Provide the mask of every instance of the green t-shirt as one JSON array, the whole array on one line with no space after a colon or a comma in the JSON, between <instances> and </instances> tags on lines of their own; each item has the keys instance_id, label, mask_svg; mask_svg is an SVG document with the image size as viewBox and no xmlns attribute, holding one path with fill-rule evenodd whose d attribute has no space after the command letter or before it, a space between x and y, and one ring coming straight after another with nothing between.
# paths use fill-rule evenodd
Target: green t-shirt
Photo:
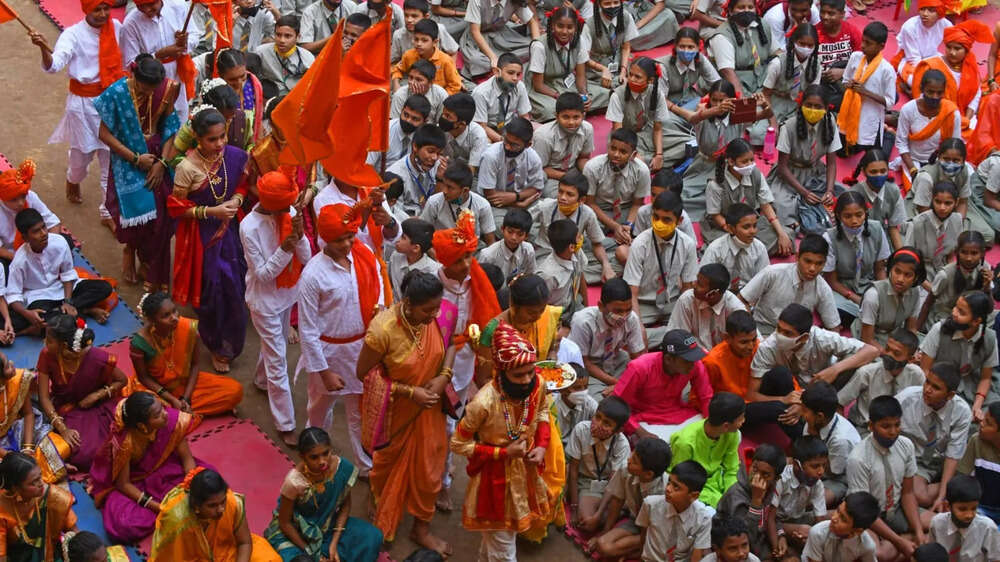
<instances>
[{"instance_id":1,"label":"green t-shirt","mask_svg":"<svg viewBox=\"0 0 1000 562\"><path fill-rule=\"evenodd\" d=\"M708 472L708 479L698 499L709 506L715 507L723 494L736 482L739 468L739 456L738 449L741 438L740 432L725 433L716 440L709 439L704 430L705 419L693 423L672 434L670 438L670 444L673 455L671 470L681 462L689 460L697 461Z\"/></svg>"}]
</instances>

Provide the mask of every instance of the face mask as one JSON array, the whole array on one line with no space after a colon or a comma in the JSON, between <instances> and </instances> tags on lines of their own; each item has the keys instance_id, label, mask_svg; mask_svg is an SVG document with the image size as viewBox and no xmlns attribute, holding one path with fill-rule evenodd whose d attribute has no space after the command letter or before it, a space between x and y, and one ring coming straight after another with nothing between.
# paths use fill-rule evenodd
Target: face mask
<instances>
[{"instance_id":1,"label":"face mask","mask_svg":"<svg viewBox=\"0 0 1000 562\"><path fill-rule=\"evenodd\" d=\"M815 485L819 480L819 478L811 477L806 477L803 471L797 466L792 469L799 482L805 485L810 487Z\"/></svg>"},{"instance_id":2,"label":"face mask","mask_svg":"<svg viewBox=\"0 0 1000 562\"><path fill-rule=\"evenodd\" d=\"M941 98L929 98L924 96L922 98L926 107L929 109L934 110L939 108L941 104Z\"/></svg>"},{"instance_id":3,"label":"face mask","mask_svg":"<svg viewBox=\"0 0 1000 562\"><path fill-rule=\"evenodd\" d=\"M955 321L951 316L944 321L943 328L952 333L959 332L963 332L971 327L970 323L959 323Z\"/></svg>"},{"instance_id":4,"label":"face mask","mask_svg":"<svg viewBox=\"0 0 1000 562\"><path fill-rule=\"evenodd\" d=\"M902 368L906 365L906 361L899 361L887 354L882 354L881 359L883 366L887 371L894 371L898 370Z\"/></svg>"},{"instance_id":5,"label":"face mask","mask_svg":"<svg viewBox=\"0 0 1000 562\"><path fill-rule=\"evenodd\" d=\"M801 109L803 116L808 123L812 125L817 123L822 120L826 113L826 109L819 109L803 107Z\"/></svg>"},{"instance_id":6,"label":"face mask","mask_svg":"<svg viewBox=\"0 0 1000 562\"><path fill-rule=\"evenodd\" d=\"M885 438L873 432L872 435L875 441L881 446L886 449L891 448L898 438Z\"/></svg>"},{"instance_id":7,"label":"face mask","mask_svg":"<svg viewBox=\"0 0 1000 562\"><path fill-rule=\"evenodd\" d=\"M939 165L941 169L946 175L953 176L957 175L963 167L963 163L947 162L941 161Z\"/></svg>"},{"instance_id":8,"label":"face mask","mask_svg":"<svg viewBox=\"0 0 1000 562\"><path fill-rule=\"evenodd\" d=\"M645 82L640 84L636 84L630 81L628 83L628 88L634 93L641 93L645 91L649 84Z\"/></svg>"},{"instance_id":9,"label":"face mask","mask_svg":"<svg viewBox=\"0 0 1000 562\"><path fill-rule=\"evenodd\" d=\"M678 58L679 59L686 64L688 64L692 62L698 54L698 50L677 50L675 52Z\"/></svg>"},{"instance_id":10,"label":"face mask","mask_svg":"<svg viewBox=\"0 0 1000 562\"><path fill-rule=\"evenodd\" d=\"M601 8L604 15L606 17L609 19L613 19L617 18L622 11L622 5L608 8Z\"/></svg>"},{"instance_id":11,"label":"face mask","mask_svg":"<svg viewBox=\"0 0 1000 562\"><path fill-rule=\"evenodd\" d=\"M570 393L567 397L567 401L574 406L578 406L582 404L585 400L588 394L588 390L581 390Z\"/></svg>"},{"instance_id":12,"label":"face mask","mask_svg":"<svg viewBox=\"0 0 1000 562\"><path fill-rule=\"evenodd\" d=\"M751 162L750 164L741 167L737 166L733 166L733 170L741 177L746 177L750 176L756 167L755 164Z\"/></svg>"},{"instance_id":13,"label":"face mask","mask_svg":"<svg viewBox=\"0 0 1000 562\"><path fill-rule=\"evenodd\" d=\"M780 352L786 352L791 350L798 344L798 339L791 337L775 332L776 344L777 350Z\"/></svg>"},{"instance_id":14,"label":"face mask","mask_svg":"<svg viewBox=\"0 0 1000 562\"><path fill-rule=\"evenodd\" d=\"M672 236L676 228L676 224L672 223L667 223L657 220L652 220L652 227L654 234L662 239L667 239Z\"/></svg>"},{"instance_id":15,"label":"face mask","mask_svg":"<svg viewBox=\"0 0 1000 562\"><path fill-rule=\"evenodd\" d=\"M796 53L800 59L804 60L811 56L815 49L812 47L803 47L796 44L794 47Z\"/></svg>"},{"instance_id":16,"label":"face mask","mask_svg":"<svg viewBox=\"0 0 1000 562\"><path fill-rule=\"evenodd\" d=\"M852 227L842 226L845 233L852 237L856 237L860 235L863 231L863 225L858 227Z\"/></svg>"},{"instance_id":17,"label":"face mask","mask_svg":"<svg viewBox=\"0 0 1000 562\"><path fill-rule=\"evenodd\" d=\"M590 429L592 436L595 440L602 441L609 439L613 435L613 430L609 429L605 427L601 427L592 424Z\"/></svg>"},{"instance_id":18,"label":"face mask","mask_svg":"<svg viewBox=\"0 0 1000 562\"><path fill-rule=\"evenodd\" d=\"M751 243L741 241L738 237L732 235L731 239L734 245L741 249L746 249L750 247Z\"/></svg>"},{"instance_id":19,"label":"face mask","mask_svg":"<svg viewBox=\"0 0 1000 562\"><path fill-rule=\"evenodd\" d=\"M405 120L401 119L400 118L399 123L401 130L404 134L409 135L413 133L417 127L413 124Z\"/></svg>"},{"instance_id":20,"label":"face mask","mask_svg":"<svg viewBox=\"0 0 1000 562\"><path fill-rule=\"evenodd\" d=\"M954 513L950 513L951 520L956 527L961 529L968 528L971 524L973 520L967 521L962 521L955 516Z\"/></svg>"},{"instance_id":21,"label":"face mask","mask_svg":"<svg viewBox=\"0 0 1000 562\"><path fill-rule=\"evenodd\" d=\"M501 386L504 393L509 397L515 400L523 400L529 396L534 389L538 377L533 378L532 381L526 384L516 384L509 381L504 373L501 373L500 378Z\"/></svg>"},{"instance_id":22,"label":"face mask","mask_svg":"<svg viewBox=\"0 0 1000 562\"><path fill-rule=\"evenodd\" d=\"M515 87L515 83L508 82L505 80L498 78L497 83L501 91L505 92L509 92Z\"/></svg>"},{"instance_id":23,"label":"face mask","mask_svg":"<svg viewBox=\"0 0 1000 562\"><path fill-rule=\"evenodd\" d=\"M518 156L522 153L524 149L512 150L510 150L506 148L504 148L504 153L507 158L514 158Z\"/></svg>"},{"instance_id":24,"label":"face mask","mask_svg":"<svg viewBox=\"0 0 1000 562\"><path fill-rule=\"evenodd\" d=\"M628 317L628 314L606 313L604 316L605 321L610 327L614 328L618 328L624 325Z\"/></svg>"},{"instance_id":25,"label":"face mask","mask_svg":"<svg viewBox=\"0 0 1000 562\"><path fill-rule=\"evenodd\" d=\"M448 120L441 116L438 121L438 126L442 131L447 133L454 129L456 125L455 121Z\"/></svg>"},{"instance_id":26,"label":"face mask","mask_svg":"<svg viewBox=\"0 0 1000 562\"><path fill-rule=\"evenodd\" d=\"M873 190L877 191L881 189L888 179L888 175L873 175L871 176L867 176L867 181L869 185Z\"/></svg>"},{"instance_id":27,"label":"face mask","mask_svg":"<svg viewBox=\"0 0 1000 562\"><path fill-rule=\"evenodd\" d=\"M251 18L255 16L261 7L259 6L248 7L250 8L239 7L238 10L241 16L247 18Z\"/></svg>"},{"instance_id":28,"label":"face mask","mask_svg":"<svg viewBox=\"0 0 1000 562\"><path fill-rule=\"evenodd\" d=\"M753 11L745 11L743 12L735 13L730 16L733 22L742 27L747 27L756 20L756 13Z\"/></svg>"},{"instance_id":29,"label":"face mask","mask_svg":"<svg viewBox=\"0 0 1000 562\"><path fill-rule=\"evenodd\" d=\"M453 199L449 201L450 204L457 205L461 205L463 201L463 199L460 195L459 197Z\"/></svg>"},{"instance_id":30,"label":"face mask","mask_svg":"<svg viewBox=\"0 0 1000 562\"><path fill-rule=\"evenodd\" d=\"M367 5L369 9L375 12L380 14L384 12L386 7L385 3L370 3L370 1Z\"/></svg>"},{"instance_id":31,"label":"face mask","mask_svg":"<svg viewBox=\"0 0 1000 562\"><path fill-rule=\"evenodd\" d=\"M579 202L569 205L558 205L558 209L564 216L568 216L574 213L579 207Z\"/></svg>"}]
</instances>

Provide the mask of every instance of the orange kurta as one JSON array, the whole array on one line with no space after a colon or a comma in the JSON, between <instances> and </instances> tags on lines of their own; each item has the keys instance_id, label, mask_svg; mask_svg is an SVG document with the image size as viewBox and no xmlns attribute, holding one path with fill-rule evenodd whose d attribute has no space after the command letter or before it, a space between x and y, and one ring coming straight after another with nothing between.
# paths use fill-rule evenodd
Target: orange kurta
<instances>
[{"instance_id":1,"label":"orange kurta","mask_svg":"<svg viewBox=\"0 0 1000 562\"><path fill-rule=\"evenodd\" d=\"M420 520L429 522L435 511L435 502L441 488L447 450L446 418L441 408L423 408L410 399L397 396L392 398L390 405L389 445L376 451L372 456L373 466L369 477L376 503L375 526L381 530L387 541L392 541L404 509ZM394 382L415 386L422 386L438 375L443 364L444 344L437 322L432 322L421 329L417 346L399 319L399 304L379 313L371 322L365 337L365 345L380 354L388 377Z\"/></svg>"}]
</instances>

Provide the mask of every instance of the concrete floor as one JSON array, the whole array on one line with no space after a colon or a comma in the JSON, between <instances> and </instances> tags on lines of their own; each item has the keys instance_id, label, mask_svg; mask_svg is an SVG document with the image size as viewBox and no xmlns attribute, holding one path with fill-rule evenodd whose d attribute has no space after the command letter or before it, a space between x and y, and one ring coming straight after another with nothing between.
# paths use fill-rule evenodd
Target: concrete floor
<instances>
[{"instance_id":1,"label":"concrete floor","mask_svg":"<svg viewBox=\"0 0 1000 562\"><path fill-rule=\"evenodd\" d=\"M62 115L67 91L66 73L52 75L41 71L39 51L29 40L23 28L15 21L0 26L0 109L0 150L15 166L24 158L33 158L39 167L32 187L83 243L83 250L88 259L105 275L120 278L121 248L110 232L100 225L97 208L100 199L99 174L96 162L92 164L89 176L82 186L84 205L71 205L64 197L66 146L48 144L48 139ZM268 412L266 394L255 389L250 380L259 348L256 332L250 327L243 355L233 364L233 376L243 383L246 391L244 400L238 409L240 415L253 419L275 442L279 443ZM451 559L462 562L475 560L480 537L461 528L460 508L448 514L438 514L432 524L432 531L450 542L455 553ZM518 559L522 561L560 560L585 560L583 553L552 528L552 534L541 546L524 543L519 545ZM43 33L51 45L55 44L59 31L31 0L6 0L26 22ZM411 518L406 516L388 552L399 561L416 548L407 537ZM337 406L333 434L336 447L349 454L350 448L344 428L343 408ZM454 505L460 506L467 480L464 470L465 462L459 458L452 494ZM304 376L294 388L299 429L304 428L306 387ZM364 517L368 484L361 482L355 489L354 512L358 516ZM141 296L140 287L123 284L120 288L122 298L133 307ZM298 358L298 346L289 346L289 364L294 365ZM205 370L211 370L206 354L202 354ZM275 497L280 483L274 482ZM295 452L285 449L293 459Z\"/></svg>"}]
</instances>

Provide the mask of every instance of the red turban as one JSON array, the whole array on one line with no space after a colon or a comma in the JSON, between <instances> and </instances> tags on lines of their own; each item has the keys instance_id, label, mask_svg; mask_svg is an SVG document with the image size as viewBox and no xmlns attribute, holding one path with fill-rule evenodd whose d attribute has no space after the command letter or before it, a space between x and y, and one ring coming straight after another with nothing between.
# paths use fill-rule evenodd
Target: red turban
<instances>
[{"instance_id":1,"label":"red turban","mask_svg":"<svg viewBox=\"0 0 1000 562\"><path fill-rule=\"evenodd\" d=\"M348 233L357 234L360 224L360 216L348 206L342 203L323 207L317 219L317 228L319 235L324 241L328 243L341 237Z\"/></svg>"},{"instance_id":2,"label":"red turban","mask_svg":"<svg viewBox=\"0 0 1000 562\"><path fill-rule=\"evenodd\" d=\"M944 17L946 12L945 6L942 0L918 0L918 10L929 8L934 8L937 12L939 17Z\"/></svg>"},{"instance_id":3,"label":"red turban","mask_svg":"<svg viewBox=\"0 0 1000 562\"><path fill-rule=\"evenodd\" d=\"M106 88L125 75L122 63L122 57L118 43L113 21L110 15L100 29L99 44L99 71L100 83L102 90ZM81 0L81 7L85 14L88 14L104 3L113 7L111 0Z\"/></svg>"},{"instance_id":4,"label":"red turban","mask_svg":"<svg viewBox=\"0 0 1000 562\"><path fill-rule=\"evenodd\" d=\"M292 221L289 211L290 206L295 202L298 196L298 188L289 177L280 171L271 171L260 177L257 183L260 207L266 211L274 213L278 228L278 240L279 244L292 233ZM276 285L280 288L289 288L295 285L301 272L302 264L295 255L293 250L293 258L276 279Z\"/></svg>"},{"instance_id":5,"label":"red turban","mask_svg":"<svg viewBox=\"0 0 1000 562\"><path fill-rule=\"evenodd\" d=\"M526 365L533 364L537 361L537 354L534 346L511 325L501 319L494 332L492 350L494 365L499 371L505 371Z\"/></svg>"},{"instance_id":6,"label":"red turban","mask_svg":"<svg viewBox=\"0 0 1000 562\"><path fill-rule=\"evenodd\" d=\"M969 51L975 42L988 43L993 43L993 36L989 27L981 22L974 20L968 20L950 27L944 30L943 41L945 44L950 43L959 43Z\"/></svg>"},{"instance_id":7,"label":"red turban","mask_svg":"<svg viewBox=\"0 0 1000 562\"><path fill-rule=\"evenodd\" d=\"M7 201L23 196L28 192L31 186L31 182L36 170L36 166L32 159L27 159L22 162L18 168L7 170L0 174L0 200Z\"/></svg>"},{"instance_id":8,"label":"red turban","mask_svg":"<svg viewBox=\"0 0 1000 562\"><path fill-rule=\"evenodd\" d=\"M434 233L432 243L437 259L444 267L448 267L468 254L476 251L478 246L478 239L475 233L475 220L473 214L467 210L462 210L456 222L457 226L453 229L439 230Z\"/></svg>"}]
</instances>

